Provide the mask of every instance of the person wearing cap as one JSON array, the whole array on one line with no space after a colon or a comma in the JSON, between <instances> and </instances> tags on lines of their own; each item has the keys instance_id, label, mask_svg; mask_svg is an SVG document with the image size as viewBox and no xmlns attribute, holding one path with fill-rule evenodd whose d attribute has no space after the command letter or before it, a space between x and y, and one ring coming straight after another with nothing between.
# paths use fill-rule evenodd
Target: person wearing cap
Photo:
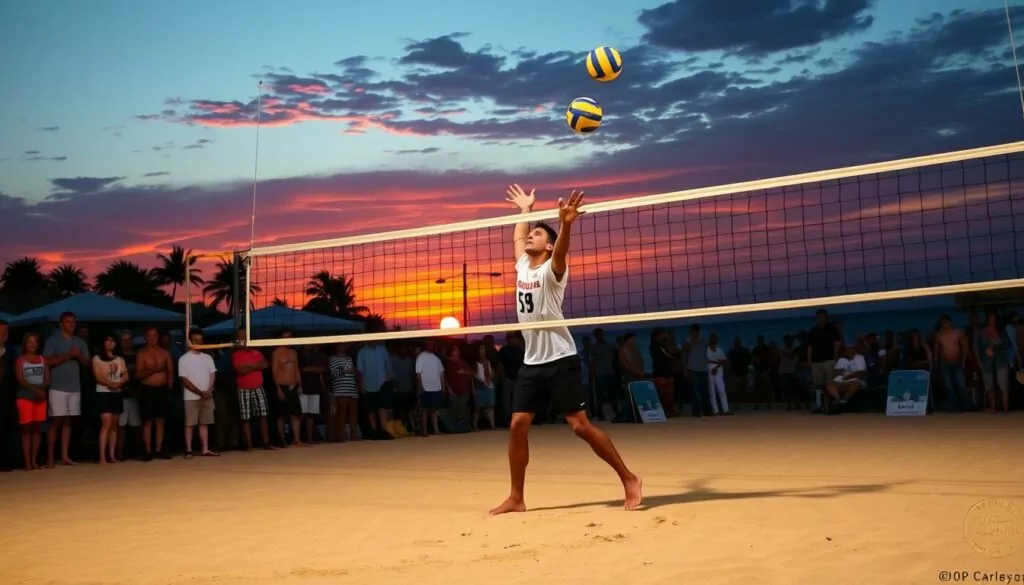
<instances>
[{"instance_id":1,"label":"person wearing cap","mask_svg":"<svg viewBox=\"0 0 1024 585\"><path fill-rule=\"evenodd\" d=\"M835 362L833 378L825 384L826 393L831 399L826 402L826 413L832 415L840 414L842 410L842 405L846 404L850 398L865 386L865 380L867 369L864 357L857 352L856 343L848 340L843 345L843 355Z\"/></svg>"}]
</instances>

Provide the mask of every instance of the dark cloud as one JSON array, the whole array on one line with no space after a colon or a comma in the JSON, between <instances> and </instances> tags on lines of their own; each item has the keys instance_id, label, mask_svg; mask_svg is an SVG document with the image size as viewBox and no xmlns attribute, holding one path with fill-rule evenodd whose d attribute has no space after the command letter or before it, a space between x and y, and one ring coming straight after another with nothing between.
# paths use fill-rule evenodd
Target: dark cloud
<instances>
[{"instance_id":1,"label":"dark cloud","mask_svg":"<svg viewBox=\"0 0 1024 585\"><path fill-rule=\"evenodd\" d=\"M443 149L436 147L426 147L428 148L416 149L390 150L385 152L393 154L401 155L414 154L434 154L439 152Z\"/></svg>"},{"instance_id":2,"label":"dark cloud","mask_svg":"<svg viewBox=\"0 0 1024 585\"><path fill-rule=\"evenodd\" d=\"M681 51L705 51L720 50L754 57L786 50L809 47L827 40L866 30L873 22L873 18L868 12L875 0L735 0L728 2L717 0L673 0L655 8L642 10L638 20L647 30L643 37L644 41L653 45Z\"/></svg>"},{"instance_id":3,"label":"dark cloud","mask_svg":"<svg viewBox=\"0 0 1024 585\"><path fill-rule=\"evenodd\" d=\"M24 157L25 156L35 156L41 154L41 151L37 150L27 150L23 152Z\"/></svg>"},{"instance_id":4,"label":"dark cloud","mask_svg":"<svg viewBox=\"0 0 1024 585\"><path fill-rule=\"evenodd\" d=\"M51 180L54 191L47 199L57 201L70 199L79 196L96 194L113 185L125 179L125 177L86 177L80 176L71 178L56 178Z\"/></svg>"},{"instance_id":5,"label":"dark cloud","mask_svg":"<svg viewBox=\"0 0 1024 585\"><path fill-rule=\"evenodd\" d=\"M171 173L164 171L157 172L149 172L144 174L143 177L148 178L153 178L158 177L169 176Z\"/></svg>"},{"instance_id":6,"label":"dark cloud","mask_svg":"<svg viewBox=\"0 0 1024 585\"><path fill-rule=\"evenodd\" d=\"M27 150L23 152L21 160L24 162L63 162L68 160L68 157L64 156L45 156L40 150Z\"/></svg>"},{"instance_id":7,"label":"dark cloud","mask_svg":"<svg viewBox=\"0 0 1024 585\"><path fill-rule=\"evenodd\" d=\"M213 140L202 138L204 139L199 139L195 142L191 144L185 146L182 148L191 150L198 149L204 149L208 145L213 143Z\"/></svg>"},{"instance_id":8,"label":"dark cloud","mask_svg":"<svg viewBox=\"0 0 1024 585\"><path fill-rule=\"evenodd\" d=\"M60 126L46 126L38 129L38 130L48 132L52 132L60 130Z\"/></svg>"}]
</instances>

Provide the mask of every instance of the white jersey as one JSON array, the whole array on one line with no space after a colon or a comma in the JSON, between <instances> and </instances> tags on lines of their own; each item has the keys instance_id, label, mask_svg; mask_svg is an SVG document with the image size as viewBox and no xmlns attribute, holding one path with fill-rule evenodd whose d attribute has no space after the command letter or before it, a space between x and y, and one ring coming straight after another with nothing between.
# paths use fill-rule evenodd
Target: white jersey
<instances>
[{"instance_id":1,"label":"white jersey","mask_svg":"<svg viewBox=\"0 0 1024 585\"><path fill-rule=\"evenodd\" d=\"M560 281L553 274L550 258L536 268L530 268L530 256L524 253L516 263L517 279L515 303L520 323L559 320L563 319L562 305L568 277L568 268ZM548 329L534 329L522 331L525 343L524 365L538 365L548 363L577 354L576 345L567 327L562 326Z\"/></svg>"}]
</instances>

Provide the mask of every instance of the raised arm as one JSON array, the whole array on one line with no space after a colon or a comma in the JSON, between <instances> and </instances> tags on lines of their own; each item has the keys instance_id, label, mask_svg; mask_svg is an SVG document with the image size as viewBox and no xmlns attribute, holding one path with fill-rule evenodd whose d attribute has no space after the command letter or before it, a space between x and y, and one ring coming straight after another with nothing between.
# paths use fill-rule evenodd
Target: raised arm
<instances>
[{"instance_id":1,"label":"raised arm","mask_svg":"<svg viewBox=\"0 0 1024 585\"><path fill-rule=\"evenodd\" d=\"M559 212L560 231L553 248L551 259L551 268L556 278L560 281L567 270L567 255L570 248L571 225L582 213L578 209L583 199L584 191L573 191L567 202L560 198L558 202Z\"/></svg>"},{"instance_id":2,"label":"raised arm","mask_svg":"<svg viewBox=\"0 0 1024 585\"><path fill-rule=\"evenodd\" d=\"M535 201L535 190L531 190L528 194L516 183L508 187L506 200L516 206L523 215L532 212ZM516 224L514 230L514 261L518 261L521 256L525 253L526 244L526 240L529 234L529 223L524 221Z\"/></svg>"}]
</instances>

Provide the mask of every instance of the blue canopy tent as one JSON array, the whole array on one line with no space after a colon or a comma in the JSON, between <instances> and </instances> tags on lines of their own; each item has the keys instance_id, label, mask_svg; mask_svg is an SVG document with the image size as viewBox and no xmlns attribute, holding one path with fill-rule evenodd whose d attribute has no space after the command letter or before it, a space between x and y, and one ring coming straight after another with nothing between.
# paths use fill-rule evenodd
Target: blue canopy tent
<instances>
[{"instance_id":1,"label":"blue canopy tent","mask_svg":"<svg viewBox=\"0 0 1024 585\"><path fill-rule=\"evenodd\" d=\"M15 316L6 313L0 312L0 321L5 321L10 322L14 317Z\"/></svg>"},{"instance_id":2,"label":"blue canopy tent","mask_svg":"<svg viewBox=\"0 0 1024 585\"><path fill-rule=\"evenodd\" d=\"M8 322L13 326L21 326L52 323L56 323L63 312L73 312L80 323L180 323L184 321L184 314L156 308L97 293L88 292L78 294L13 317Z\"/></svg>"},{"instance_id":3,"label":"blue canopy tent","mask_svg":"<svg viewBox=\"0 0 1024 585\"><path fill-rule=\"evenodd\" d=\"M364 325L359 322L322 315L282 306L271 306L250 312L251 337L265 337L273 335L279 330L287 328L296 333L309 334L325 334L358 333L364 331ZM202 329L204 334L210 336L229 336L234 334L236 327L233 318Z\"/></svg>"}]
</instances>

